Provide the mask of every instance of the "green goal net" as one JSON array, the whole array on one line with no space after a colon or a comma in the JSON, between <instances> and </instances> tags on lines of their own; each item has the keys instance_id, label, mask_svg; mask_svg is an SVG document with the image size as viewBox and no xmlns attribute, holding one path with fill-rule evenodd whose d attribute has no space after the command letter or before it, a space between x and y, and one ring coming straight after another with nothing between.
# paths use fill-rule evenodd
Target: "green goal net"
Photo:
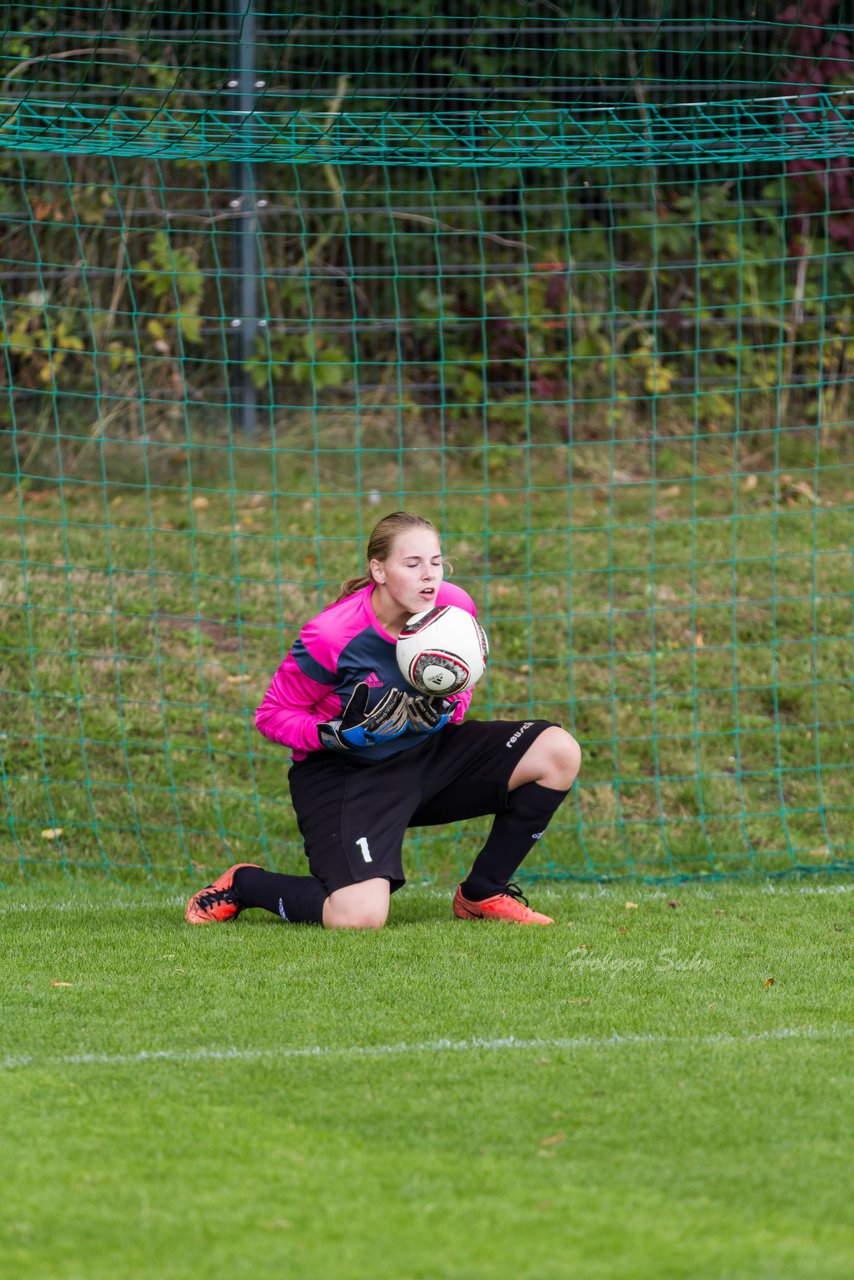
<instances>
[{"instance_id":1,"label":"green goal net","mask_svg":"<svg viewBox=\"0 0 854 1280\"><path fill-rule=\"evenodd\" d=\"M359 569L368 531L389 510L413 508L437 522L457 580L476 598L494 653L471 714L558 719L583 745L582 777L526 873L594 879L852 870L852 370L854 366L854 24L846 0L745 6L678 2L558 5L549 0L283 5L142 3L6 5L0 54L0 876L95 872L178 880L239 860L297 870L303 855L287 793L287 754L257 735L253 712L302 623ZM458 873L484 834L479 823L412 836L406 856L413 875L438 882Z\"/></svg>"}]
</instances>

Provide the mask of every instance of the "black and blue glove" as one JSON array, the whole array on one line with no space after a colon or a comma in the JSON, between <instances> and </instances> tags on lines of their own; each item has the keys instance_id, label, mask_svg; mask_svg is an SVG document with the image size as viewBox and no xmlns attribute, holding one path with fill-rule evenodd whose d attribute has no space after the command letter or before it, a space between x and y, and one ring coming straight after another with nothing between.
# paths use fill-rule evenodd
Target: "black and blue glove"
<instances>
[{"instance_id":1,"label":"black and blue glove","mask_svg":"<svg viewBox=\"0 0 854 1280\"><path fill-rule=\"evenodd\" d=\"M405 732L409 726L407 715L408 696L401 689L389 688L369 712L367 706L371 691L368 685L363 682L357 685L340 718L318 725L318 734L321 745L334 750L357 750L396 738Z\"/></svg>"},{"instance_id":2,"label":"black and blue glove","mask_svg":"<svg viewBox=\"0 0 854 1280\"><path fill-rule=\"evenodd\" d=\"M416 732L425 733L433 733L441 729L449 722L455 703L450 699L427 695L419 695L414 697L410 695L408 699L408 726Z\"/></svg>"}]
</instances>

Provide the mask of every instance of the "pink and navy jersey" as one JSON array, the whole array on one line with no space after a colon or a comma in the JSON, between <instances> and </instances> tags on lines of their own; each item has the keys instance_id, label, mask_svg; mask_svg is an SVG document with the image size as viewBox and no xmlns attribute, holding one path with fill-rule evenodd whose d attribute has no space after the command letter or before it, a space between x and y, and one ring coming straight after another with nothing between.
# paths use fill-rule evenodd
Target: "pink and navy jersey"
<instances>
[{"instance_id":1,"label":"pink and navy jersey","mask_svg":"<svg viewBox=\"0 0 854 1280\"><path fill-rule=\"evenodd\" d=\"M395 639L382 628L369 601L374 588L371 584L330 606L305 625L284 662L280 666L256 715L256 727L265 737L292 749L294 762L322 749L318 736L318 725L339 718L358 683L365 682L372 691L369 709L390 686L413 692L396 666ZM419 744L428 734L409 729L403 736L358 751L358 759L365 762L383 759ZM455 585L442 582L435 599L435 606L454 605L476 616L475 606L467 593ZM472 689L454 696L453 722L461 722L472 697Z\"/></svg>"}]
</instances>

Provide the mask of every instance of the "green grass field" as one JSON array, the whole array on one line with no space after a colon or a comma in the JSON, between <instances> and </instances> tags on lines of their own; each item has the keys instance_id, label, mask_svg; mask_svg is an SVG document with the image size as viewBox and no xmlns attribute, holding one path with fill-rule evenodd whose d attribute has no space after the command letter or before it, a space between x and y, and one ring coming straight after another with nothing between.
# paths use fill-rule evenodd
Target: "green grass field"
<instances>
[{"instance_id":1,"label":"green grass field","mask_svg":"<svg viewBox=\"0 0 854 1280\"><path fill-rule=\"evenodd\" d=\"M360 499L353 498L353 440L326 441L309 463L296 451L131 443L64 460L62 478L33 456L31 479L0 496L0 695L0 939L3 979L0 1271L12 1280L262 1277L422 1280L479 1277L819 1280L854 1274L850 1217L852 869L851 452L799 433L775 439L773 457L741 439L635 442L405 454L358 454ZM481 841L480 823L406 841L411 886L395 898L389 927L378 935L291 928L256 912L232 926L193 930L182 922L185 897L231 861L252 860L287 872L305 867L286 790L286 753L256 735L252 713L300 625L358 565L357 544L387 508L414 506L453 532L445 547L486 621L493 653L473 714L560 719L583 744L582 778L526 869L533 903L559 918L557 928L526 931L452 920L449 888Z\"/></svg>"},{"instance_id":2,"label":"green grass field","mask_svg":"<svg viewBox=\"0 0 854 1280\"><path fill-rule=\"evenodd\" d=\"M0 897L3 986L2 1272L10 1280L293 1276L378 1280L490 1277L843 1279L854 1271L850 1202L852 1002L851 969L854 917L851 881L830 884L536 887L533 900L559 918L554 929L527 929L453 921L447 892L415 886L396 896L389 927L379 934L287 927L257 911L230 925L195 930L182 921L183 896L167 888L38 883Z\"/></svg>"}]
</instances>

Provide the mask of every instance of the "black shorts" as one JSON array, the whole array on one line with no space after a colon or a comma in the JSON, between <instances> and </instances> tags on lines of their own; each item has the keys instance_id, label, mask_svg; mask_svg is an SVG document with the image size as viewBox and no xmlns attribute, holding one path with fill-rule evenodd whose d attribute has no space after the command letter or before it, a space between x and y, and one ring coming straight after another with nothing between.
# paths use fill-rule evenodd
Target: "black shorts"
<instances>
[{"instance_id":1,"label":"black shorts","mask_svg":"<svg viewBox=\"0 0 854 1280\"><path fill-rule=\"evenodd\" d=\"M393 892L405 883L402 861L402 843L406 828L444 824L497 813L509 808L508 782L517 764L532 743L553 722L543 721L469 721L446 727L425 742L390 759L364 765L329 750L318 751L292 767L289 774L291 794L311 872L331 891L376 877L389 879Z\"/></svg>"}]
</instances>

